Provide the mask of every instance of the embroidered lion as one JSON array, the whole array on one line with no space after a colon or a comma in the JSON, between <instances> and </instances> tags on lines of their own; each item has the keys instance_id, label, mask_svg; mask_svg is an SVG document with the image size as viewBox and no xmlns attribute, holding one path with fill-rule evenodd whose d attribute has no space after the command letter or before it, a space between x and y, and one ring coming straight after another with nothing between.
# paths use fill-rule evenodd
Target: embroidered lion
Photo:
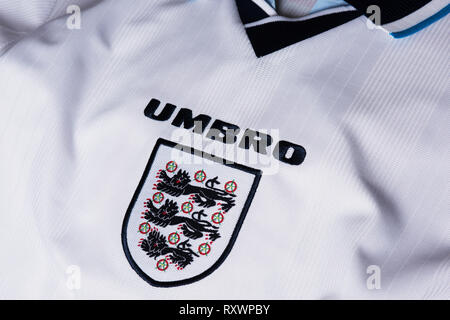
<instances>
[{"instance_id":1,"label":"embroidered lion","mask_svg":"<svg viewBox=\"0 0 450 320\"><path fill-rule=\"evenodd\" d=\"M235 201L233 198L237 196L220 189L214 187L214 185L219 184L218 177L213 178L206 181L206 187L196 186L189 183L192 181L187 171L179 169L171 178L164 169L159 174L160 182L157 183L156 188L160 191L165 192L172 196L189 195L193 195L193 200L201 207L208 208L214 206L219 202L223 211L227 212L235 205Z\"/></svg>"},{"instance_id":2,"label":"embroidered lion","mask_svg":"<svg viewBox=\"0 0 450 320\"><path fill-rule=\"evenodd\" d=\"M209 222L201 219L207 215L203 213L204 211L202 210L192 213L192 217L177 215L179 212L177 202L167 199L163 205L158 208L154 206L151 200L146 201L145 206L148 208L143 217L157 226L165 227L169 225L181 225L181 229L186 237L194 240L203 237L204 233L208 233L211 241L213 241L221 237L218 231L218 227L213 225Z\"/></svg>"},{"instance_id":3,"label":"embroidered lion","mask_svg":"<svg viewBox=\"0 0 450 320\"><path fill-rule=\"evenodd\" d=\"M191 248L190 250L191 245L188 240L184 241L180 243L175 247L170 247L167 242L165 236L161 234L158 230L153 230L148 234L147 238L142 241L141 247L146 253L150 257L152 257L156 260L157 257L163 255L169 255L170 260L182 268L184 268L188 265L193 262L193 256L199 257Z\"/></svg>"}]
</instances>

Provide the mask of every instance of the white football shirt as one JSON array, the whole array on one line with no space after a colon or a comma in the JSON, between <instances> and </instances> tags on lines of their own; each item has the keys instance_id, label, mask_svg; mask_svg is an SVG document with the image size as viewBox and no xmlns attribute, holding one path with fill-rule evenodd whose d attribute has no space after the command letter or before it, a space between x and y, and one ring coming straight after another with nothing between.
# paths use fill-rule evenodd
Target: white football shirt
<instances>
[{"instance_id":1,"label":"white football shirt","mask_svg":"<svg viewBox=\"0 0 450 320\"><path fill-rule=\"evenodd\" d=\"M298 9L264 0L132 0L42 0L0 1L0 86L1 102L0 133L0 227L0 298L117 299L323 299L347 298L366 299L450 299L450 143L448 5L447 0L385 1L312 1Z\"/></svg>"}]
</instances>

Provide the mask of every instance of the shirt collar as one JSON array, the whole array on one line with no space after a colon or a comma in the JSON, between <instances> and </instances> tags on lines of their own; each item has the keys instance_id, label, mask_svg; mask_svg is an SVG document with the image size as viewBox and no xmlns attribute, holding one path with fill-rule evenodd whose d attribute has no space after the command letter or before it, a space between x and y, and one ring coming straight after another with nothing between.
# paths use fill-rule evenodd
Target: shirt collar
<instances>
[{"instance_id":1,"label":"shirt collar","mask_svg":"<svg viewBox=\"0 0 450 320\"><path fill-rule=\"evenodd\" d=\"M271 53L344 24L358 17L363 15L381 27L395 38L400 38L408 36L424 28L448 14L450 10L449 0L351 0L345 1L350 5L325 10L297 19L283 17L278 15L273 1L259 0L236 0L239 13L256 55L260 57Z\"/></svg>"}]
</instances>

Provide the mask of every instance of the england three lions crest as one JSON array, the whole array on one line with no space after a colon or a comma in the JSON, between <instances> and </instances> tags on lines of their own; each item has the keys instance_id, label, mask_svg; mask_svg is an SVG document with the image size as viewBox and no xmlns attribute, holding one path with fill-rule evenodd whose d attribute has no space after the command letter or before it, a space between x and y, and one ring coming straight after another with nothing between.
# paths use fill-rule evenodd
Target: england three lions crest
<instances>
[{"instance_id":1,"label":"england three lions crest","mask_svg":"<svg viewBox=\"0 0 450 320\"><path fill-rule=\"evenodd\" d=\"M125 216L122 231L122 243L126 256L132 267L143 279L154 286L167 287L188 284L201 279L213 272L225 259L232 248L258 185L262 173L258 170L234 163L228 163L224 160L191 148L162 139L158 139L146 168Z\"/></svg>"}]
</instances>

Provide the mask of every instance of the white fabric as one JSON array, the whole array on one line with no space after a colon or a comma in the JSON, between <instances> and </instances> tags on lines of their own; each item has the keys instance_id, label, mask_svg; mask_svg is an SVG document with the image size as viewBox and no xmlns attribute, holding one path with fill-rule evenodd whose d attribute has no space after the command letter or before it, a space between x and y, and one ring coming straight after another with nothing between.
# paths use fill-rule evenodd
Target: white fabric
<instances>
[{"instance_id":1,"label":"white fabric","mask_svg":"<svg viewBox=\"0 0 450 320\"><path fill-rule=\"evenodd\" d=\"M318 0L306 0L300 1L284 0L276 1L276 8L278 13L283 16L292 17L299 17L304 16L310 13L313 7L317 4Z\"/></svg>"},{"instance_id":2,"label":"white fabric","mask_svg":"<svg viewBox=\"0 0 450 320\"><path fill-rule=\"evenodd\" d=\"M341 0L302 0L298 1L286 0L273 1L276 3L276 8L279 15L290 17L301 17L309 14L336 7L349 5L345 1Z\"/></svg>"},{"instance_id":3,"label":"white fabric","mask_svg":"<svg viewBox=\"0 0 450 320\"><path fill-rule=\"evenodd\" d=\"M368 30L364 17L259 59L255 57L233 1L211 0L120 1L93 1L83 4L81 30L68 30L62 4L49 18L41 13L32 28L26 27L27 36L6 40L12 33L0 35L7 45L0 56L1 113L0 122L0 224L1 298L252 299L357 298L390 299L449 298L450 268L450 131L448 44L449 18L444 18L411 38L396 41L379 30ZM279 130L280 138L303 145L308 155L300 167L280 163L278 169L263 176L231 254L214 273L190 285L165 289L150 286L133 271L123 253L120 236L123 218L157 138L173 140L174 126L144 117L143 110L152 97L247 128ZM369 290L367 269L374 265L381 269L381 289ZM71 266L78 266L81 278L79 290L67 285ZM15 12L2 0L0 12L9 11L7 28L14 31ZM206 145L221 145L204 138Z\"/></svg>"}]
</instances>

